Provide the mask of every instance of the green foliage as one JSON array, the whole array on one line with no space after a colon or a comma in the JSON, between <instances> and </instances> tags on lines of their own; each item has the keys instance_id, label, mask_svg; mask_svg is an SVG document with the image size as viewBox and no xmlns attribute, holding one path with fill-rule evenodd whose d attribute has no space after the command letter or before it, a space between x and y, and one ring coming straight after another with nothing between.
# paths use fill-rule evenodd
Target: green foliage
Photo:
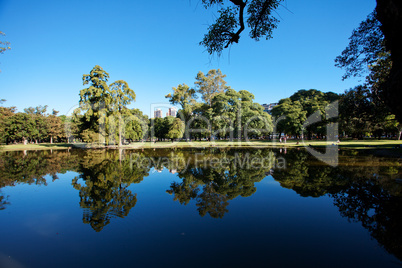
<instances>
[{"instance_id":1,"label":"green foliage","mask_svg":"<svg viewBox=\"0 0 402 268\"><path fill-rule=\"evenodd\" d=\"M225 76L219 70L210 70L206 75L201 72L197 73L195 84L196 91L188 86L184 84L172 89L175 92L166 96L172 104L180 104L183 108L178 112L185 115L180 118L184 119L186 138L202 139L207 137L211 138L215 137L220 138L258 138L268 134L273 131L273 126L271 116L264 112L262 106L253 102L255 96L246 90L236 91L227 86L224 80ZM201 95L203 102L195 102L196 92ZM155 127L155 133L157 132Z\"/></svg>"},{"instance_id":2,"label":"green foliage","mask_svg":"<svg viewBox=\"0 0 402 268\"><path fill-rule=\"evenodd\" d=\"M240 196L245 197L250 196L256 192L256 188L254 184L262 180L270 170L275 161L275 157L273 153L269 151L257 150L252 151L228 152L213 152L203 151L205 163L210 163L210 165L205 164L198 167L196 163L185 168L174 167L178 172L178 176L183 180L180 182L173 182L170 187L166 192L174 196L174 200L186 205L192 200L196 201L197 210L200 216L204 216L208 214L214 218L223 218L228 209L229 201L234 199ZM190 163L184 156L183 162L181 159L171 158L172 164L181 162ZM259 165L255 165L251 164L252 159L262 159ZM216 161L207 162L212 159Z\"/></svg>"},{"instance_id":3,"label":"green foliage","mask_svg":"<svg viewBox=\"0 0 402 268\"><path fill-rule=\"evenodd\" d=\"M130 140L140 140L147 137L148 131L148 117L142 113L143 112L138 109L131 109L130 111L130 115L125 118L124 138Z\"/></svg>"},{"instance_id":4,"label":"green foliage","mask_svg":"<svg viewBox=\"0 0 402 268\"><path fill-rule=\"evenodd\" d=\"M91 143L98 144L100 142L99 135L99 134L95 132L88 129L82 131L81 136L82 140L87 143Z\"/></svg>"},{"instance_id":5,"label":"green foliage","mask_svg":"<svg viewBox=\"0 0 402 268\"><path fill-rule=\"evenodd\" d=\"M96 65L89 74L83 74L83 84L90 86L80 91L80 112L84 112L83 117L80 117L81 123L77 125L81 128L80 133L87 129L91 131L85 134L85 137L91 140L92 132L99 133L101 138L98 142L102 143L105 142L113 144L118 140L119 147L122 143L123 135L127 130L129 140L143 135L140 133L133 134L133 123L129 123L128 128L124 122L130 122L134 120L133 115L127 107L132 101L135 101L136 96L134 92L124 80L118 80L109 85L107 83L109 78L109 74L103 70L100 66Z\"/></svg>"},{"instance_id":6,"label":"green foliage","mask_svg":"<svg viewBox=\"0 0 402 268\"><path fill-rule=\"evenodd\" d=\"M178 139L182 138L184 133L185 127L184 122L179 118L175 118L173 122L173 123L169 129L168 133L167 133L166 137L173 140L174 139Z\"/></svg>"},{"instance_id":7,"label":"green foliage","mask_svg":"<svg viewBox=\"0 0 402 268\"><path fill-rule=\"evenodd\" d=\"M394 134L400 132L400 125L393 114L391 114L385 106L377 100L375 96L370 91L367 86L357 86L341 95L339 106L340 114L340 120L341 130L354 138L362 139L366 135L371 133L379 137L384 133Z\"/></svg>"},{"instance_id":8,"label":"green foliage","mask_svg":"<svg viewBox=\"0 0 402 268\"><path fill-rule=\"evenodd\" d=\"M211 107L212 105L212 100L215 95L222 92L226 89L226 83L224 79L227 75L223 75L219 69L218 70L212 69L205 75L201 71L197 74L195 83L197 92L200 94L205 103Z\"/></svg>"},{"instance_id":9,"label":"green foliage","mask_svg":"<svg viewBox=\"0 0 402 268\"><path fill-rule=\"evenodd\" d=\"M301 136L306 133L309 140L313 134L320 136L324 135L326 125L331 121L327 114L326 107L340 97L336 94L331 92L324 93L314 89L308 90L300 90L298 91L288 98L280 100L277 106L273 107L272 114L277 119L277 129L279 133L283 132L290 135ZM317 122L313 123L315 116L321 117Z\"/></svg>"},{"instance_id":10,"label":"green foliage","mask_svg":"<svg viewBox=\"0 0 402 268\"><path fill-rule=\"evenodd\" d=\"M4 107L0 106L0 143L6 142L7 143L8 142L7 135L8 135L6 127L9 126L10 122L9 121L16 111L16 107ZM0 103L6 102L5 101L3 98Z\"/></svg>"},{"instance_id":11,"label":"green foliage","mask_svg":"<svg viewBox=\"0 0 402 268\"><path fill-rule=\"evenodd\" d=\"M237 0L229 0L235 6L226 6L223 4L229 1L218 0L203 0L204 8L209 8L214 5L218 5L220 8L218 11L219 15L214 24L210 25L208 29L208 32L200 43L202 45L206 48L209 54L217 53L219 56L225 47L226 48L234 43L238 43L241 33L246 29L245 25L247 22L247 25L250 30L249 37L257 41L264 36L267 40L273 37L272 36L273 31L277 26L279 20L273 16L273 14L280 4L281 0L253 0L249 1Z\"/></svg>"},{"instance_id":12,"label":"green foliage","mask_svg":"<svg viewBox=\"0 0 402 268\"><path fill-rule=\"evenodd\" d=\"M127 188L133 183L140 183L144 177L149 175L149 166L134 166L128 159L122 160L119 152L115 151L110 152L106 151L88 151L80 164L79 168L80 176L73 179L72 184L74 188L79 191L80 201L80 206L84 209L83 218L83 222L90 225L97 232L101 231L110 221L113 218L118 217L122 218L128 215L131 209L136 205L137 199L137 195ZM137 158L137 162L142 160Z\"/></svg>"},{"instance_id":13,"label":"green foliage","mask_svg":"<svg viewBox=\"0 0 402 268\"><path fill-rule=\"evenodd\" d=\"M99 126L106 123L107 109L111 104L113 100L109 92L109 87L107 83L109 78L109 74L103 70L100 66L96 65L91 71L90 74L84 74L82 79L83 81L83 85L89 85L89 87L81 90L79 94L80 98L79 102L81 111L84 113L82 124L81 123L82 130L89 129L94 132L102 131ZM106 133L100 133L105 137Z\"/></svg>"},{"instance_id":14,"label":"green foliage","mask_svg":"<svg viewBox=\"0 0 402 268\"><path fill-rule=\"evenodd\" d=\"M65 137L64 132L64 125L61 118L57 116L58 112L58 111L53 110L53 113L46 118L47 124L47 132L50 138L50 143L53 143L55 137L56 138L60 138Z\"/></svg>"},{"instance_id":15,"label":"green foliage","mask_svg":"<svg viewBox=\"0 0 402 268\"><path fill-rule=\"evenodd\" d=\"M25 144L29 140L33 140L37 132L35 128L36 128L36 122L32 116L25 113L16 113L7 120L5 124L4 132L6 141L14 141L12 140L23 141Z\"/></svg>"},{"instance_id":16,"label":"green foliage","mask_svg":"<svg viewBox=\"0 0 402 268\"><path fill-rule=\"evenodd\" d=\"M173 94L171 93L167 94L164 98L168 98L170 103L174 105L180 105L182 108L179 112L182 116L185 121L187 121L190 117L195 105L196 101L196 91L185 84L181 84L176 87L173 87Z\"/></svg>"},{"instance_id":17,"label":"green foliage","mask_svg":"<svg viewBox=\"0 0 402 268\"><path fill-rule=\"evenodd\" d=\"M118 118L118 132L119 134L118 143L120 147L122 143L123 124L122 117L124 116L131 115L129 111L126 106L130 104L133 101L135 101L136 96L133 90L129 88L128 83L122 80L118 80L113 83L109 86L110 95L113 101L111 103L109 107L109 112L112 114L110 115Z\"/></svg>"},{"instance_id":18,"label":"green foliage","mask_svg":"<svg viewBox=\"0 0 402 268\"><path fill-rule=\"evenodd\" d=\"M391 53L387 51L385 38L381 29L382 25L377 19L377 14L374 12L368 15L366 20L361 23L358 28L353 31L349 44L339 57L335 59L335 66L346 69L343 79L353 76L361 76L368 72L365 83L361 85L369 90L368 96L374 104L372 108L372 114L376 114L379 121L383 120L393 112L397 118L401 119L399 97L400 93L397 85L393 84L391 85L389 81L396 81L401 75L397 74L391 79L392 64L391 57ZM380 132L378 125L370 130Z\"/></svg>"},{"instance_id":19,"label":"green foliage","mask_svg":"<svg viewBox=\"0 0 402 268\"><path fill-rule=\"evenodd\" d=\"M384 53L386 51L384 37L380 28L381 24L376 17L376 13L372 11L368 16L365 21L361 22L358 28L353 30L351 37L349 37L349 43L340 56L336 57L334 66L345 69L345 74L342 79L345 79L352 77L361 76L362 74L367 72L367 67L376 62L379 57L380 53Z\"/></svg>"}]
</instances>

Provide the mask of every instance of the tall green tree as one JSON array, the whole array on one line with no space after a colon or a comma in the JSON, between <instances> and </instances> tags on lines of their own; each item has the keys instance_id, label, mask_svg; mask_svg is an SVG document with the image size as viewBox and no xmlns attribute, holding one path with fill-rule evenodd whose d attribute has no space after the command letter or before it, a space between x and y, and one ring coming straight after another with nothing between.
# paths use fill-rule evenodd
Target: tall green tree
<instances>
[{"instance_id":1,"label":"tall green tree","mask_svg":"<svg viewBox=\"0 0 402 268\"><path fill-rule=\"evenodd\" d=\"M53 109L52 114L48 115L46 119L47 123L47 132L48 134L50 139L50 143L53 143L54 139L54 138L61 137L63 136L64 128L63 122L62 122L61 118L56 115L59 113L59 112Z\"/></svg>"},{"instance_id":2,"label":"tall green tree","mask_svg":"<svg viewBox=\"0 0 402 268\"><path fill-rule=\"evenodd\" d=\"M253 136L258 137L269 134L273 129L271 116L264 112L262 106L253 102L254 98L253 94L245 90L242 90L238 92L230 88L229 87L226 91L218 94L213 98L212 115L213 121L212 119L213 130L216 135L220 137L229 135L229 139L238 138L249 138Z\"/></svg>"},{"instance_id":3,"label":"tall green tree","mask_svg":"<svg viewBox=\"0 0 402 268\"><path fill-rule=\"evenodd\" d=\"M107 83L109 78L109 74L105 71L100 66L96 65L89 74L84 74L82 78L83 82L83 85L88 85L88 87L81 90L79 94L80 98L79 102L81 111L84 112L83 121L81 125L82 128L81 131L88 129L93 132L101 134L102 136L106 136L104 123L106 125L107 109L113 103L113 99L109 91L109 87Z\"/></svg>"},{"instance_id":4,"label":"tall green tree","mask_svg":"<svg viewBox=\"0 0 402 268\"><path fill-rule=\"evenodd\" d=\"M174 118L174 120L166 136L168 136L166 137L172 140L172 143L174 139L179 139L183 137L185 126L184 122L179 118Z\"/></svg>"},{"instance_id":5,"label":"tall green tree","mask_svg":"<svg viewBox=\"0 0 402 268\"><path fill-rule=\"evenodd\" d=\"M140 140L146 137L148 133L149 130L148 125L148 116L143 114L139 109L131 109L130 111L130 115L126 118L125 123L124 136L126 139L133 140Z\"/></svg>"},{"instance_id":6,"label":"tall green tree","mask_svg":"<svg viewBox=\"0 0 402 268\"><path fill-rule=\"evenodd\" d=\"M5 142L8 144L9 140L7 139L8 135L8 133L6 133L6 128L10 123L9 121L11 117L15 114L16 110L17 110L16 107L6 107L0 106L0 143ZM7 100L1 98L0 103L1 104Z\"/></svg>"},{"instance_id":7,"label":"tall green tree","mask_svg":"<svg viewBox=\"0 0 402 268\"><path fill-rule=\"evenodd\" d=\"M46 115L47 107L49 106L45 105L46 106L38 105L40 106L25 108L24 110L31 118L33 121L35 125L33 129L31 131L31 136L34 140L36 144L37 143L43 140L48 138L48 129L46 120L47 114Z\"/></svg>"},{"instance_id":8,"label":"tall green tree","mask_svg":"<svg viewBox=\"0 0 402 268\"><path fill-rule=\"evenodd\" d=\"M121 146L122 144L123 123L122 116L130 116L130 112L127 106L133 101L135 101L136 96L133 90L129 88L128 83L122 80L118 80L113 83L109 86L110 95L112 99L110 106L110 110L113 116L118 118L118 130L119 136L118 140L118 145Z\"/></svg>"},{"instance_id":9,"label":"tall green tree","mask_svg":"<svg viewBox=\"0 0 402 268\"><path fill-rule=\"evenodd\" d=\"M365 84L363 85L369 89L372 99L375 103L377 112L379 112L383 115L378 115L379 118L386 118L391 112L395 114L396 118L402 121L402 112L399 101L402 97L402 90L396 90L397 84L390 86L391 80L395 81L395 78L390 79L391 71L393 69L392 54L386 46L387 42L381 29L382 25L378 19L375 10L354 30L350 38L350 42L341 55L335 59L335 66L345 69L345 73L343 79L353 76L360 76L367 75Z\"/></svg>"},{"instance_id":10,"label":"tall green tree","mask_svg":"<svg viewBox=\"0 0 402 268\"><path fill-rule=\"evenodd\" d=\"M197 93L201 95L203 101L210 107L212 106L212 100L215 95L222 92L226 89L226 81L223 80L227 75L223 75L219 68L218 70L212 69L206 74L200 71L197 75L195 84Z\"/></svg>"},{"instance_id":11,"label":"tall green tree","mask_svg":"<svg viewBox=\"0 0 402 268\"><path fill-rule=\"evenodd\" d=\"M273 108L271 113L275 117L277 130L280 134L283 133L293 135L297 137L301 137L303 129L303 125L307 118L307 111L303 110L303 107L299 101L293 101L289 98L281 99L277 105Z\"/></svg>"},{"instance_id":12,"label":"tall green tree","mask_svg":"<svg viewBox=\"0 0 402 268\"><path fill-rule=\"evenodd\" d=\"M180 111L179 109L179 114L182 114L183 119L187 122L191 116L194 106L196 102L196 93L195 89L189 87L189 86L185 84L181 84L176 87L173 87L173 93L170 93L165 96L165 98L168 98L170 103L174 105L180 105L182 109Z\"/></svg>"},{"instance_id":13,"label":"tall green tree","mask_svg":"<svg viewBox=\"0 0 402 268\"><path fill-rule=\"evenodd\" d=\"M320 137L325 135L326 125L329 123L335 121L327 113L327 109L328 105L338 100L339 98L338 94L331 92L327 92L325 93L315 89L305 90L303 89L298 91L288 98L280 100L277 106L274 107L271 114L276 117L278 131L297 136L306 135L308 139L311 139L313 134L315 134Z\"/></svg>"},{"instance_id":14,"label":"tall green tree","mask_svg":"<svg viewBox=\"0 0 402 268\"><path fill-rule=\"evenodd\" d=\"M31 141L37 139L38 132L37 127L37 122L33 116L26 113L16 113L9 118L6 122L4 129L5 138L7 143L14 141L22 141L25 145L29 140Z\"/></svg>"}]
</instances>

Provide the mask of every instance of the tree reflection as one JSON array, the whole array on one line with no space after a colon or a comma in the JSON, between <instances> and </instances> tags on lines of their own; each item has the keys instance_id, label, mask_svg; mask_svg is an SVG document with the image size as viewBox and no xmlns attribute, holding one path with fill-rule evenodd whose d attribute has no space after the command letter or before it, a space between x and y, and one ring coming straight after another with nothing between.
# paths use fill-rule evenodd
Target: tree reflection
<instances>
[{"instance_id":1,"label":"tree reflection","mask_svg":"<svg viewBox=\"0 0 402 268\"><path fill-rule=\"evenodd\" d=\"M129 161L121 159L121 154L117 151L96 150L94 151L87 151L86 155L84 156L79 168L80 176L73 179L72 184L75 189L79 190L80 202L80 206L84 209L83 222L91 225L94 230L98 232L102 230L106 225L110 223L111 218L118 217L124 218L135 205L138 197L127 188L133 183L138 183L142 181L144 177L149 175L149 171L150 167L145 166L141 167L135 166Z\"/></svg>"},{"instance_id":2,"label":"tree reflection","mask_svg":"<svg viewBox=\"0 0 402 268\"><path fill-rule=\"evenodd\" d=\"M8 201L8 196L3 195L0 190L0 210L4 210L6 207L6 205L11 204Z\"/></svg>"},{"instance_id":3,"label":"tree reflection","mask_svg":"<svg viewBox=\"0 0 402 268\"><path fill-rule=\"evenodd\" d=\"M213 157L206 152L201 159L197 159L190 164L190 166L182 170L178 169L178 176L182 181L172 183L167 193L172 194L174 200L186 205L192 200L195 200L198 212L202 216L208 214L214 218L222 218L228 210L229 201L239 196L245 197L250 196L256 192L255 183L261 181L271 169L274 164L275 158L272 151L264 150L257 150L249 151L245 150L235 151L223 151L213 152ZM263 161L258 163L258 159Z\"/></svg>"},{"instance_id":4,"label":"tree reflection","mask_svg":"<svg viewBox=\"0 0 402 268\"><path fill-rule=\"evenodd\" d=\"M369 231L371 236L377 240L386 250L401 260L402 260L402 231L400 227L402 226L402 196L395 196L391 194L385 189L381 185L376 179L359 178L348 185L348 187L338 193L331 195L334 199L334 203L339 209L342 216L347 218L352 221L361 223L363 227Z\"/></svg>"},{"instance_id":5,"label":"tree reflection","mask_svg":"<svg viewBox=\"0 0 402 268\"><path fill-rule=\"evenodd\" d=\"M78 162L78 156L68 151L40 151L0 152L0 210L3 210L12 203L8 201L10 197L1 193L1 188L8 186L14 186L18 184L48 185L45 176L50 175L53 181L58 180L58 173L64 173L69 170L75 170Z\"/></svg>"},{"instance_id":6,"label":"tree reflection","mask_svg":"<svg viewBox=\"0 0 402 268\"><path fill-rule=\"evenodd\" d=\"M196 149L177 150L173 149L131 151L95 150L4 152L0 154L0 188L20 184L47 185L46 175L50 175L53 180L58 179L58 174L71 170L80 174L72 180L72 185L78 192L83 213L83 222L90 225L98 233L116 217L126 217L137 203L137 194L132 192L130 185L138 183L148 176L151 168L160 169L166 168L177 175L178 180L171 183L170 187L166 192L173 196L173 200L183 205L193 203L201 216L209 215L214 218L223 218L229 210L230 201L240 196L245 197L253 195L257 189L255 184L265 178L274 168L273 177L281 186L292 190L304 197L330 196L341 215L351 221L360 222L369 232L386 250L402 260L402 207L401 160L397 158L378 157L371 154L348 150L341 151L339 155L339 166L330 167L322 163L303 150L287 150L286 154L269 150L258 150L206 148L202 150ZM0 210L6 209L13 200L6 195L0 192ZM282 156L286 159L286 169L275 168L276 161Z\"/></svg>"},{"instance_id":7,"label":"tree reflection","mask_svg":"<svg viewBox=\"0 0 402 268\"><path fill-rule=\"evenodd\" d=\"M303 151L292 150L286 155L287 169L274 171L274 177L282 186L293 190L302 196L318 197L326 194L333 198L334 204L339 210L342 217L354 222L360 222L369 232L372 237L390 253L402 260L402 218L402 185L398 182L402 174L400 160L396 158L379 157L354 151L342 151L339 157L339 165L334 169L318 162Z\"/></svg>"},{"instance_id":8,"label":"tree reflection","mask_svg":"<svg viewBox=\"0 0 402 268\"><path fill-rule=\"evenodd\" d=\"M58 179L57 173L64 173L69 170L75 170L78 162L78 155L72 153L68 151L37 151L4 152L0 153L0 187L12 186L18 183L34 184L39 185L46 185L47 183L45 178L46 174L52 176L53 181Z\"/></svg>"},{"instance_id":9,"label":"tree reflection","mask_svg":"<svg viewBox=\"0 0 402 268\"><path fill-rule=\"evenodd\" d=\"M300 195L304 197L319 197L329 193L337 192L338 190L342 188L345 183L343 179L338 177L335 169L320 162L311 155L306 150L288 150L287 154L283 155L286 161L286 169L274 169L274 173L273 176L275 180L279 182L282 187L293 190Z\"/></svg>"}]
</instances>

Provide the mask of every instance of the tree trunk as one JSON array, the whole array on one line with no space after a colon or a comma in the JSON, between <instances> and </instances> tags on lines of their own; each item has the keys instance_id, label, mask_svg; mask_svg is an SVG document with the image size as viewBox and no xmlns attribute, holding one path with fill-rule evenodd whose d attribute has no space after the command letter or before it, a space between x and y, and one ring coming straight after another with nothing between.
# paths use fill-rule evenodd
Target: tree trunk
<instances>
[{"instance_id":1,"label":"tree trunk","mask_svg":"<svg viewBox=\"0 0 402 268\"><path fill-rule=\"evenodd\" d=\"M50 136L50 143L53 144L53 138L54 137Z\"/></svg>"},{"instance_id":2,"label":"tree trunk","mask_svg":"<svg viewBox=\"0 0 402 268\"><path fill-rule=\"evenodd\" d=\"M402 132L402 131L399 131L398 141L399 140L401 140Z\"/></svg>"},{"instance_id":3,"label":"tree trunk","mask_svg":"<svg viewBox=\"0 0 402 268\"><path fill-rule=\"evenodd\" d=\"M382 26L380 27L384 35L386 42L385 44L387 49L391 51L392 67L388 79L382 86L385 96L386 104L391 108L391 112L396 115L396 119L400 122L402 122L402 105L399 104L402 97L402 38L400 38L400 26L402 23L402 1L398 0L377 0L377 5L376 9L377 15L377 19L381 22Z\"/></svg>"},{"instance_id":4,"label":"tree trunk","mask_svg":"<svg viewBox=\"0 0 402 268\"><path fill-rule=\"evenodd\" d=\"M122 145L122 135L121 120L121 115L119 115L119 142L118 146L121 147Z\"/></svg>"}]
</instances>

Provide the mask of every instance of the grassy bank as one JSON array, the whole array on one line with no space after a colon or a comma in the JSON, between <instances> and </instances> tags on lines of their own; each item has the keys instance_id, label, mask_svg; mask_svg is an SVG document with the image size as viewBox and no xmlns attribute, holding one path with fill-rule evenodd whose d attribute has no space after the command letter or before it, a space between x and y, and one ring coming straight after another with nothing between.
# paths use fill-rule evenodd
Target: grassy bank
<instances>
[{"instance_id":1,"label":"grassy bank","mask_svg":"<svg viewBox=\"0 0 402 268\"><path fill-rule=\"evenodd\" d=\"M63 150L70 149L72 148L72 144L64 143L52 143L54 144L46 143L42 143L40 144L29 144L25 145L21 144L3 145L0 146L0 151L14 151L33 150Z\"/></svg>"},{"instance_id":2,"label":"grassy bank","mask_svg":"<svg viewBox=\"0 0 402 268\"><path fill-rule=\"evenodd\" d=\"M160 142L136 142L129 145L124 145L120 148L127 149L156 148L195 148L216 147L233 148L240 147L244 148L248 147L259 148L281 148L285 147L289 148L294 147L304 147L308 146L313 147L338 146L340 148L363 149L373 149L377 148L382 149L395 149L402 150L402 141L392 140L349 140L341 141L340 143L323 141L298 141L289 140L285 143L276 141L252 141L248 142L242 141L235 141L231 142L227 141L214 141L210 142L206 141L196 141L188 142L184 141L176 142L166 142L168 141ZM51 144L47 143L40 144L30 144L24 145L20 144L6 145L1 146L1 150L7 151L28 150L51 150L77 148L88 148L87 144L81 143L70 144L66 143ZM116 146L108 146L108 148L119 148Z\"/></svg>"}]
</instances>

